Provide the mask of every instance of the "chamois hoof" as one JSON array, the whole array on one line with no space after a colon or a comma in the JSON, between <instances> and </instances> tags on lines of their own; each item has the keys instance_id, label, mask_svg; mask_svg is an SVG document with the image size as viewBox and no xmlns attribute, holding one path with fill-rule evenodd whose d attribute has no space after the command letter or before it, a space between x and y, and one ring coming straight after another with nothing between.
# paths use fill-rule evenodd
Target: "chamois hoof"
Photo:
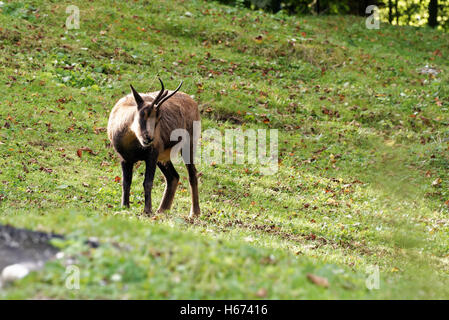
<instances>
[{"instance_id":1,"label":"chamois hoof","mask_svg":"<svg viewBox=\"0 0 449 320\"><path fill-rule=\"evenodd\" d=\"M194 219L199 217L200 215L200 211L196 211L198 212L191 211L188 218L190 219Z\"/></svg>"},{"instance_id":2,"label":"chamois hoof","mask_svg":"<svg viewBox=\"0 0 449 320\"><path fill-rule=\"evenodd\" d=\"M161 207L157 209L156 213L159 214L163 213L168 210L170 209L168 208L161 208Z\"/></svg>"}]
</instances>

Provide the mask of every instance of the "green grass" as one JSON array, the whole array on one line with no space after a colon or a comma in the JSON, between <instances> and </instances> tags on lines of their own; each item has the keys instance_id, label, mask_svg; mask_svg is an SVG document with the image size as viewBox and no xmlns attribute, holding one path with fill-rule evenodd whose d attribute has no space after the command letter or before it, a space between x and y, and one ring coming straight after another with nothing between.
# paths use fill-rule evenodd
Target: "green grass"
<instances>
[{"instance_id":1,"label":"green grass","mask_svg":"<svg viewBox=\"0 0 449 320\"><path fill-rule=\"evenodd\" d=\"M123 1L80 1L80 30L65 30L66 4L46 1L4 2L0 14L0 223L65 234L68 240L55 243L64 250L66 258L49 262L45 268L0 291L1 298L282 298L290 299L349 298L397 299L402 298L449 298L449 249L449 182L448 178L449 122L449 35L425 28L399 27L382 24L380 30L367 30L363 19L352 17L291 17L228 7L210 1ZM130 82L140 91L158 90L157 74L172 88L183 78L183 91L195 96L200 105L203 129L258 128L279 129L279 171L274 175L260 175L259 168L248 165L199 165L202 218L194 222L187 221L191 201L186 170L178 164L181 181L171 212L150 218L142 217L144 164L135 171L130 210L120 209L120 166L104 131L111 108L118 99L129 92ZM80 290L67 290L65 267L70 261L81 269ZM370 291L365 287L366 269L374 265L380 268L380 289ZM158 170L153 191L153 209L158 205L164 189L163 176ZM307 279L308 272L328 278L329 288L318 287ZM83 244L88 237L97 237L102 245L95 250ZM436 77L419 73L426 64L441 71ZM84 147L92 149L78 157L77 150Z\"/></svg>"}]
</instances>

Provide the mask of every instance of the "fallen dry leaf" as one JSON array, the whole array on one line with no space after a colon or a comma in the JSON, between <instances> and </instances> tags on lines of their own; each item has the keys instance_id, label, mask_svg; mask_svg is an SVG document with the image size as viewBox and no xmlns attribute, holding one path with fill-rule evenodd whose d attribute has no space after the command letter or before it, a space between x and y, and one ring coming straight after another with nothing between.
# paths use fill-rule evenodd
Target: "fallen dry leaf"
<instances>
[{"instance_id":1,"label":"fallen dry leaf","mask_svg":"<svg viewBox=\"0 0 449 320\"><path fill-rule=\"evenodd\" d=\"M42 166L41 165L40 170L45 172L47 173L51 173L54 171L50 168L46 168Z\"/></svg>"},{"instance_id":2,"label":"fallen dry leaf","mask_svg":"<svg viewBox=\"0 0 449 320\"><path fill-rule=\"evenodd\" d=\"M329 283L327 279L327 278L322 277L314 275L309 273L307 276L308 280L317 285L322 287L327 288L329 287Z\"/></svg>"},{"instance_id":3,"label":"fallen dry leaf","mask_svg":"<svg viewBox=\"0 0 449 320\"><path fill-rule=\"evenodd\" d=\"M262 298L267 296L267 292L268 293L266 289L264 288L262 288L258 290L256 294L257 296Z\"/></svg>"},{"instance_id":4,"label":"fallen dry leaf","mask_svg":"<svg viewBox=\"0 0 449 320\"><path fill-rule=\"evenodd\" d=\"M86 147L83 147L79 149L78 148L77 153L78 157L81 158L82 156L82 152L85 151L93 155L97 155L99 153L97 152L98 153L92 152L94 151L90 148Z\"/></svg>"},{"instance_id":5,"label":"fallen dry leaf","mask_svg":"<svg viewBox=\"0 0 449 320\"><path fill-rule=\"evenodd\" d=\"M264 36L260 35L254 38L254 39L256 43L261 43L263 41L263 37Z\"/></svg>"},{"instance_id":6,"label":"fallen dry leaf","mask_svg":"<svg viewBox=\"0 0 449 320\"><path fill-rule=\"evenodd\" d=\"M102 161L100 165L102 167L109 166L110 164L110 163L106 161Z\"/></svg>"},{"instance_id":7,"label":"fallen dry leaf","mask_svg":"<svg viewBox=\"0 0 449 320\"><path fill-rule=\"evenodd\" d=\"M104 132L106 132L106 128L102 127L94 127L94 133L97 134Z\"/></svg>"},{"instance_id":8,"label":"fallen dry leaf","mask_svg":"<svg viewBox=\"0 0 449 320\"><path fill-rule=\"evenodd\" d=\"M437 187L441 184L442 180L441 178L439 178L435 179L432 183L432 186L435 187Z\"/></svg>"}]
</instances>

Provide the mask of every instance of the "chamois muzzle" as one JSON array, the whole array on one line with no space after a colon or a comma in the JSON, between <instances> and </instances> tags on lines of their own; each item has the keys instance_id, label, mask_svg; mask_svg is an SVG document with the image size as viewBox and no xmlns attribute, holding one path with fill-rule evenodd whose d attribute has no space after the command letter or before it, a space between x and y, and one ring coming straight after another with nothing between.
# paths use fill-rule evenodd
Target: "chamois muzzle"
<instances>
[{"instance_id":1,"label":"chamois muzzle","mask_svg":"<svg viewBox=\"0 0 449 320\"><path fill-rule=\"evenodd\" d=\"M143 142L143 146L146 147L150 146L151 142L152 144L153 139L149 137L145 137L142 142Z\"/></svg>"}]
</instances>

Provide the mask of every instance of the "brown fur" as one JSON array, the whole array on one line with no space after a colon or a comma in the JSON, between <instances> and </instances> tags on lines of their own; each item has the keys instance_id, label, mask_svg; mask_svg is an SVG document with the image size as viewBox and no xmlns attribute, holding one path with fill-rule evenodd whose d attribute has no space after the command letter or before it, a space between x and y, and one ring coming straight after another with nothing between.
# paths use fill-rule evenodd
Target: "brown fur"
<instances>
[{"instance_id":1,"label":"brown fur","mask_svg":"<svg viewBox=\"0 0 449 320\"><path fill-rule=\"evenodd\" d=\"M162 155L167 149L171 149L176 142L170 141L170 135L172 131L179 128L183 128L187 130L192 138L193 134L193 121L199 121L200 117L197 104L190 96L182 92L178 92L161 106L161 117L155 130L153 145L158 151ZM135 132L131 130L137 111L137 106L131 93L118 101L111 112L108 124L108 136L114 148L124 160L131 160L134 156L136 150L141 148ZM150 102L154 100L158 92L153 92L141 95L145 101ZM130 153L134 154L127 158L126 155Z\"/></svg>"},{"instance_id":2,"label":"brown fur","mask_svg":"<svg viewBox=\"0 0 449 320\"><path fill-rule=\"evenodd\" d=\"M193 142L193 121L201 121L197 103L188 95L181 92L177 92L159 107L159 117L154 128L153 140L150 147L143 147L140 141L141 135L137 121L139 113L134 95L130 94L120 99L113 108L110 114L108 125L108 137L122 161L122 168L131 165L131 179L132 177L132 165L136 162L142 160L147 161L147 171L149 166L148 162L153 154L157 155L158 165L166 176L167 186L159 211L163 211L170 208L179 178L170 161L170 152L172 147L179 142L170 140L170 135L174 129L186 129L190 136L191 146ZM193 164L187 166L191 183L192 195L192 206L191 215L195 216L199 215L198 192L196 178L196 170ZM140 95L146 104L153 102L159 92L153 92ZM126 199L130 194L126 195L125 185L122 204L129 205ZM145 211L151 211L151 195L150 197L150 208L145 207ZM192 163L194 157L190 156Z\"/></svg>"}]
</instances>

